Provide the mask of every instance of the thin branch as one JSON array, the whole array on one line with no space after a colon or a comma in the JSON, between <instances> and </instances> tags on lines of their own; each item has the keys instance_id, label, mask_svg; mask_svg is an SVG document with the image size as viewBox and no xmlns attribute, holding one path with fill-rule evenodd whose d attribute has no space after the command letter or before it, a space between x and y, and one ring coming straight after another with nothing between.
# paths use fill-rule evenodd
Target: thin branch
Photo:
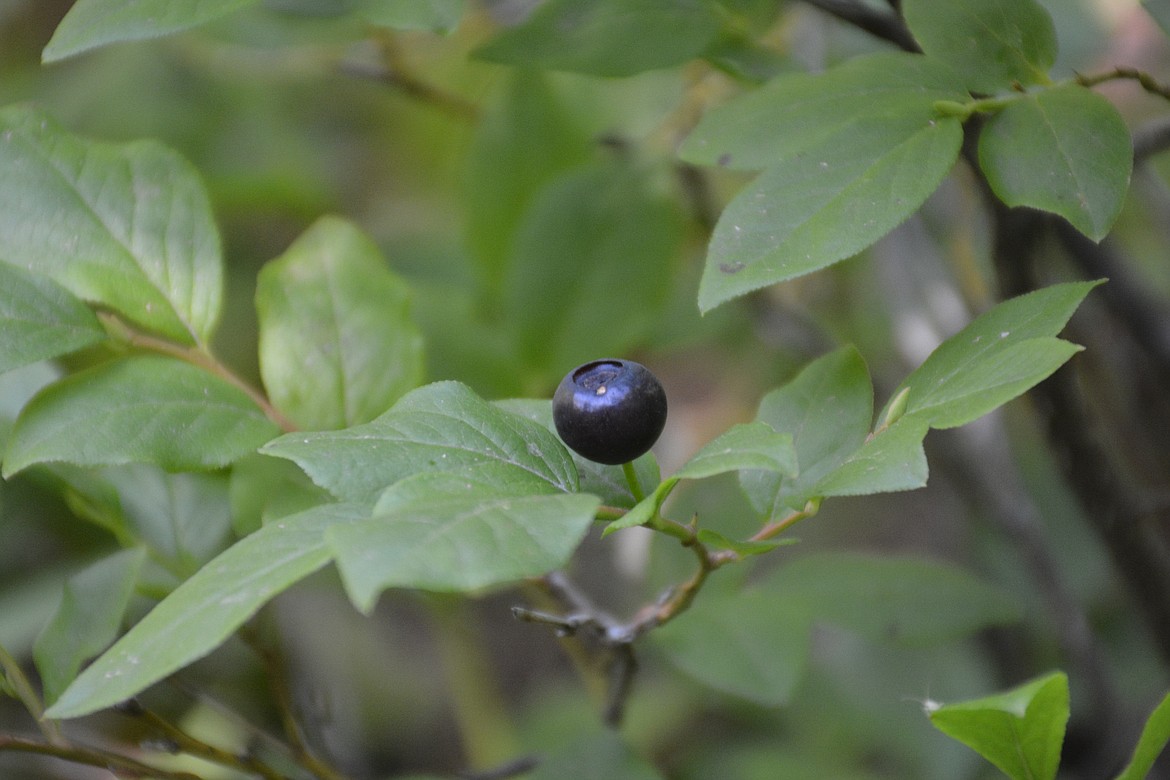
<instances>
[{"instance_id":1,"label":"thin branch","mask_svg":"<svg viewBox=\"0 0 1170 780\"><path fill-rule=\"evenodd\" d=\"M51 744L58 746L65 745L56 721L44 719L44 706L41 698L32 685L17 661L4 646L0 644L0 670L23 705L36 722L40 731Z\"/></svg>"},{"instance_id":2,"label":"thin branch","mask_svg":"<svg viewBox=\"0 0 1170 780\"><path fill-rule=\"evenodd\" d=\"M902 19L894 13L884 13L855 0L803 0L808 4L894 45L908 52L921 52L920 48Z\"/></svg>"},{"instance_id":3,"label":"thin branch","mask_svg":"<svg viewBox=\"0 0 1170 780\"><path fill-rule=\"evenodd\" d=\"M112 313L99 311L99 319L114 337L131 347L172 357L193 365L225 381L245 393L265 414L285 432L297 431L297 426L274 407L265 395L231 370L203 347L183 345L139 331Z\"/></svg>"},{"instance_id":4,"label":"thin branch","mask_svg":"<svg viewBox=\"0 0 1170 780\"><path fill-rule=\"evenodd\" d=\"M296 717L292 694L288 683L287 664L283 655L277 648L258 637L253 629L242 632L242 637L258 656L265 671L265 675L287 740L286 748L295 762L323 780L346 780L342 773L316 756L305 742L300 725Z\"/></svg>"},{"instance_id":5,"label":"thin branch","mask_svg":"<svg viewBox=\"0 0 1170 780\"><path fill-rule=\"evenodd\" d=\"M462 97L423 80L412 71L393 36L387 33L377 37L380 59L378 64L348 62L341 64L341 71L345 74L382 83L425 105L430 106L458 120L471 123L478 121L481 112L478 106Z\"/></svg>"},{"instance_id":6,"label":"thin branch","mask_svg":"<svg viewBox=\"0 0 1170 780\"><path fill-rule=\"evenodd\" d=\"M1146 92L1170 101L1170 86L1163 84L1155 79L1149 74L1133 67L1119 66L1109 71L1098 74L1075 74L1074 81L1078 84L1085 87L1091 87L1114 80L1132 80L1137 82Z\"/></svg>"},{"instance_id":7,"label":"thin branch","mask_svg":"<svg viewBox=\"0 0 1170 780\"><path fill-rule=\"evenodd\" d=\"M187 772L173 771L157 768L128 757L106 751L69 745L57 745L11 736L0 734L0 753L4 750L49 756L73 763L97 767L108 770L117 776L132 778L156 778L160 780L203 780L198 776Z\"/></svg>"},{"instance_id":8,"label":"thin branch","mask_svg":"<svg viewBox=\"0 0 1170 780\"><path fill-rule=\"evenodd\" d=\"M255 774L267 780L284 780L284 775L257 758L249 755L239 755L212 745L192 736L155 713L140 706L132 700L117 708L118 712L138 719L160 735L175 748L174 752L182 752L224 767L247 773Z\"/></svg>"}]
</instances>

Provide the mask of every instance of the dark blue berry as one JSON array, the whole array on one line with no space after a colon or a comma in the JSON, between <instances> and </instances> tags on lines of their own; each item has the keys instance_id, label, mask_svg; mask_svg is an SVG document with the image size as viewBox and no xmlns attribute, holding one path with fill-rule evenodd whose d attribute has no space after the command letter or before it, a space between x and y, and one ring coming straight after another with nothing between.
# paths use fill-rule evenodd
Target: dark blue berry
<instances>
[{"instance_id":1,"label":"dark blue berry","mask_svg":"<svg viewBox=\"0 0 1170 780\"><path fill-rule=\"evenodd\" d=\"M569 372L560 383L553 397L553 416L556 429L564 443L586 459L605 464L616 465L631 461L648 451L658 439L664 427L667 415L667 403L665 393L658 379L643 365L629 360L603 359L582 365Z\"/></svg>"}]
</instances>

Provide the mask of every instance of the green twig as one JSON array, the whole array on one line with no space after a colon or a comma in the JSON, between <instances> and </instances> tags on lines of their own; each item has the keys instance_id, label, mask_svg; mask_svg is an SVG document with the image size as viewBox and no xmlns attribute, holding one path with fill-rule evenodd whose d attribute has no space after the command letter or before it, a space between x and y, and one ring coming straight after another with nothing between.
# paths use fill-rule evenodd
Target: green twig
<instances>
[{"instance_id":1,"label":"green twig","mask_svg":"<svg viewBox=\"0 0 1170 780\"><path fill-rule=\"evenodd\" d=\"M260 638L254 630L247 627L240 635L258 656L265 670L265 675L288 743L281 743L293 761L323 780L346 780L341 772L317 757L310 749L303 737L302 730L296 717L292 694L288 684L287 665L284 656L276 647Z\"/></svg>"},{"instance_id":2,"label":"green twig","mask_svg":"<svg viewBox=\"0 0 1170 780\"><path fill-rule=\"evenodd\" d=\"M1135 68L1123 66L1119 66L1107 72L1089 75L1076 73L1073 80L1079 85L1090 88L1109 81L1118 80L1132 80L1137 82L1146 92L1170 101L1170 87L1154 79L1150 74Z\"/></svg>"},{"instance_id":3,"label":"green twig","mask_svg":"<svg viewBox=\"0 0 1170 780\"><path fill-rule=\"evenodd\" d=\"M236 374L202 346L186 346L139 331L111 313L99 312L99 318L110 334L130 347L172 357L193 365L225 381L245 393L265 414L285 432L295 431L298 427L274 407L265 395Z\"/></svg>"}]
</instances>

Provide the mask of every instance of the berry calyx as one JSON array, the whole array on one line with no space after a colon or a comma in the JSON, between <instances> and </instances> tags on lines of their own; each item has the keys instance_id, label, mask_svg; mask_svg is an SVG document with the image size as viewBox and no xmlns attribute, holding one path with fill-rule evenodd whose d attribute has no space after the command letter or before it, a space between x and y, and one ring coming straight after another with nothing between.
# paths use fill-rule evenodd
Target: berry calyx
<instances>
[{"instance_id":1,"label":"berry calyx","mask_svg":"<svg viewBox=\"0 0 1170 780\"><path fill-rule=\"evenodd\" d=\"M660 381L644 366L631 360L603 359L584 364L570 371L560 383L553 397L553 418L556 429L564 443L584 458L608 465L618 465L634 460L649 450L658 439L665 425L667 414L666 396Z\"/></svg>"}]
</instances>

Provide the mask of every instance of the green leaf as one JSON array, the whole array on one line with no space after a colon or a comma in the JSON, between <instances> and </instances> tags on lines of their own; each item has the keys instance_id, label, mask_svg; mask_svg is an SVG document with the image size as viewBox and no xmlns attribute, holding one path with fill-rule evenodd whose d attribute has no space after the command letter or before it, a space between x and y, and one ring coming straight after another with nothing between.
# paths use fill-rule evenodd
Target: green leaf
<instances>
[{"instance_id":1,"label":"green leaf","mask_svg":"<svg viewBox=\"0 0 1170 780\"><path fill-rule=\"evenodd\" d=\"M477 125L468 158L465 187L467 241L482 271L489 298L494 302L502 295L504 276L511 259L518 226L540 190L558 175L587 161L592 151L592 139L564 108L545 75L537 71L519 70L511 75L499 105L494 106Z\"/></svg>"},{"instance_id":2,"label":"green leaf","mask_svg":"<svg viewBox=\"0 0 1170 780\"><path fill-rule=\"evenodd\" d=\"M937 118L908 134L904 132L841 133L771 166L732 200L720 217L712 236L699 293L699 306L703 313L732 298L827 267L870 246L916 211L952 168L962 143L962 127L956 118Z\"/></svg>"},{"instance_id":3,"label":"green leaf","mask_svg":"<svg viewBox=\"0 0 1170 780\"><path fill-rule=\"evenodd\" d=\"M540 424L490 405L464 385L454 382L440 382L420 388L406 395L393 408L370 423L342 430L288 434L267 444L261 452L295 461L315 482L343 500L370 500L396 481L420 472L469 470L494 461L543 480L561 492L575 492L579 483L572 459L557 438Z\"/></svg>"},{"instance_id":4,"label":"green leaf","mask_svg":"<svg viewBox=\"0 0 1170 780\"><path fill-rule=\"evenodd\" d=\"M1123 119L1107 99L1079 85L1070 84L1021 96L991 118L981 132L979 143L979 163L996 195L1009 206L1028 206L1058 214L1091 239L1099 241L1109 232L1123 205L1131 176L1133 151L1131 137Z\"/></svg>"},{"instance_id":5,"label":"green leaf","mask_svg":"<svg viewBox=\"0 0 1170 780\"><path fill-rule=\"evenodd\" d=\"M909 388L903 420L914 416L934 428L955 427L970 422L1022 393L1048 376L1080 348L1052 337L1062 329L1085 296L1099 281L1055 285L1003 302L977 318L961 331L941 344L922 365L906 378L892 396L897 397L904 388Z\"/></svg>"},{"instance_id":6,"label":"green leaf","mask_svg":"<svg viewBox=\"0 0 1170 780\"><path fill-rule=\"evenodd\" d=\"M816 483L815 492L821 496L866 495L916 489L926 485L928 473L928 466L923 446L928 427L923 421L911 418L900 420L890 427L876 433L836 468Z\"/></svg>"},{"instance_id":7,"label":"green leaf","mask_svg":"<svg viewBox=\"0 0 1170 780\"><path fill-rule=\"evenodd\" d=\"M909 646L925 646L962 637L992 625L1003 625L1018 621L1021 616L1015 597L952 565L907 556L883 556L846 552L831 552L803 556L777 568L764 584L776 597L804 605L811 619L830 622L873 640Z\"/></svg>"},{"instance_id":8,"label":"green leaf","mask_svg":"<svg viewBox=\"0 0 1170 780\"><path fill-rule=\"evenodd\" d=\"M766 706L774 707L785 704L802 676L809 657L811 620L803 606L767 589L759 587L725 593L704 592L683 618L668 623L654 630L650 637L665 653L672 664L693 678L715 689Z\"/></svg>"},{"instance_id":9,"label":"green leaf","mask_svg":"<svg viewBox=\"0 0 1170 780\"><path fill-rule=\"evenodd\" d=\"M46 63L57 61L94 48L112 43L153 38L187 29L213 20L260 1L258 0L138 0L128 3L123 0L77 0L61 22L43 51L42 60Z\"/></svg>"},{"instance_id":10,"label":"green leaf","mask_svg":"<svg viewBox=\"0 0 1170 780\"><path fill-rule=\"evenodd\" d=\"M195 170L175 152L151 140L119 145L91 142L67 133L37 110L19 106L0 109L0 179L6 184L0 191L0 259L45 274L83 300L104 304L133 322L184 343L206 342L214 329L222 303L222 264L218 232L212 219L210 203Z\"/></svg>"},{"instance_id":11,"label":"green leaf","mask_svg":"<svg viewBox=\"0 0 1170 780\"><path fill-rule=\"evenodd\" d=\"M578 492L597 495L606 506L630 508L637 502L633 495L622 466L604 465L584 458L569 451L579 476ZM547 399L508 399L494 402L501 409L533 420L555 434L551 402ZM660 484L661 477L657 461L651 451L632 462L640 486L648 487Z\"/></svg>"},{"instance_id":12,"label":"green leaf","mask_svg":"<svg viewBox=\"0 0 1170 780\"><path fill-rule=\"evenodd\" d=\"M342 428L371 421L421 381L424 368L421 334L410 319L406 284L388 269L378 247L353 224L335 217L323 217L307 230L281 257L267 264L258 275L256 302L260 328L259 351L261 373L271 401L300 428L311 430Z\"/></svg>"},{"instance_id":13,"label":"green leaf","mask_svg":"<svg viewBox=\"0 0 1170 780\"><path fill-rule=\"evenodd\" d=\"M733 471L748 470L763 470L794 477L798 471L796 451L791 433L778 433L766 423L757 421L733 426L703 447L684 464L674 476L679 479L699 479Z\"/></svg>"},{"instance_id":14,"label":"green leaf","mask_svg":"<svg viewBox=\"0 0 1170 780\"><path fill-rule=\"evenodd\" d=\"M931 58L905 53L881 53L852 59L821 74L797 73L782 74L768 83L707 112L678 150L683 159L697 165L715 165L737 170L759 170L817 150L832 150L870 139L881 142L873 148L888 148L922 130L938 118L934 105L939 100L965 101L969 97L951 70Z\"/></svg>"},{"instance_id":15,"label":"green leaf","mask_svg":"<svg viewBox=\"0 0 1170 780\"><path fill-rule=\"evenodd\" d=\"M972 748L1014 780L1050 780L1056 777L1066 725L1069 715L1069 694L1067 677L1062 673L1056 672L1025 684L1005 693L976 700L940 706L928 713L933 725L944 733Z\"/></svg>"},{"instance_id":16,"label":"green leaf","mask_svg":"<svg viewBox=\"0 0 1170 780\"><path fill-rule=\"evenodd\" d=\"M966 85L973 92L993 93L1011 88L1014 83L1025 85L1049 83L1047 73L1055 62L1057 51L1057 39L1052 19L1042 5L1034 0L904 0L901 10L908 26L926 54L950 65L963 77Z\"/></svg>"},{"instance_id":17,"label":"green leaf","mask_svg":"<svg viewBox=\"0 0 1170 780\"><path fill-rule=\"evenodd\" d=\"M1170 739L1170 694L1166 694L1147 720L1131 760L1115 780L1144 780Z\"/></svg>"},{"instance_id":18,"label":"green leaf","mask_svg":"<svg viewBox=\"0 0 1170 780\"><path fill-rule=\"evenodd\" d=\"M119 703L214 650L269 600L329 562L331 556L323 538L327 527L368 518L369 507L328 503L270 524L224 551L162 601L111 648L81 674L46 713L51 718L78 717Z\"/></svg>"},{"instance_id":19,"label":"green leaf","mask_svg":"<svg viewBox=\"0 0 1170 780\"><path fill-rule=\"evenodd\" d=\"M277 428L242 390L187 363L163 357L141 356L117 360L83 371L45 388L30 401L16 422L8 444L3 473L6 478L31 465L46 462L64 462L79 465L113 465L134 462L150 462L170 471L199 470L221 467L250 452L279 433Z\"/></svg>"},{"instance_id":20,"label":"green leaf","mask_svg":"<svg viewBox=\"0 0 1170 780\"><path fill-rule=\"evenodd\" d=\"M521 354L530 366L561 371L602 354L622 354L647 333L668 292L667 279L683 233L681 218L675 202L650 192L644 177L624 164L608 163L576 169L541 189L518 229L511 266L505 280L505 303Z\"/></svg>"},{"instance_id":21,"label":"green leaf","mask_svg":"<svg viewBox=\"0 0 1170 780\"><path fill-rule=\"evenodd\" d=\"M445 33L453 30L458 24L464 10L465 0L360 0L356 10L362 17L375 24L396 29L412 30L419 29Z\"/></svg>"},{"instance_id":22,"label":"green leaf","mask_svg":"<svg viewBox=\"0 0 1170 780\"><path fill-rule=\"evenodd\" d=\"M0 373L46 359L69 353L104 340L106 333L91 310L64 289L47 277L27 272L14 266L0 263L0 334Z\"/></svg>"},{"instance_id":23,"label":"green leaf","mask_svg":"<svg viewBox=\"0 0 1170 780\"><path fill-rule=\"evenodd\" d=\"M46 702L54 702L76 676L83 662L103 651L116 637L145 556L142 549L130 549L115 553L91 565L67 580L58 608L35 642L34 657L42 682Z\"/></svg>"},{"instance_id":24,"label":"green leaf","mask_svg":"<svg viewBox=\"0 0 1170 780\"><path fill-rule=\"evenodd\" d=\"M819 358L802 370L798 376L786 385L767 394L761 403L757 419L777 431L792 434L800 471L794 479L776 473L752 471L741 473L741 484L755 508L771 518L788 509L802 509L809 499L817 496L818 483L840 467L865 443L873 417L873 392L867 368L857 349L846 347Z\"/></svg>"},{"instance_id":25,"label":"green leaf","mask_svg":"<svg viewBox=\"0 0 1170 780\"><path fill-rule=\"evenodd\" d=\"M603 536L625 528L641 525L651 520L667 497L681 479L700 479L734 471L759 470L787 476L795 476L797 469L796 454L790 434L777 432L762 421L734 426L703 447L675 474L657 486L653 493L620 518L610 523L603 532Z\"/></svg>"},{"instance_id":26,"label":"green leaf","mask_svg":"<svg viewBox=\"0 0 1170 780\"><path fill-rule=\"evenodd\" d=\"M714 42L721 28L721 18L712 5L702 0L549 0L539 6L524 24L503 31L474 53L476 57L489 61L544 70L565 70L601 76L630 76L644 71L676 65L698 56Z\"/></svg>"},{"instance_id":27,"label":"green leaf","mask_svg":"<svg viewBox=\"0 0 1170 780\"><path fill-rule=\"evenodd\" d=\"M167 473L157 466L146 464L130 464L102 470L101 475L116 491L118 505L133 538L164 559L191 573L224 547L231 534L231 513L228 498L226 475L214 473Z\"/></svg>"},{"instance_id":28,"label":"green leaf","mask_svg":"<svg viewBox=\"0 0 1170 780\"><path fill-rule=\"evenodd\" d=\"M544 573L564 565L589 528L600 502L595 496L554 492L549 483L503 465L488 463L486 472L420 473L396 483L381 496L370 520L332 529L327 535L348 593L359 610L369 613L383 589L395 587L457 592L476 591Z\"/></svg>"}]
</instances>

